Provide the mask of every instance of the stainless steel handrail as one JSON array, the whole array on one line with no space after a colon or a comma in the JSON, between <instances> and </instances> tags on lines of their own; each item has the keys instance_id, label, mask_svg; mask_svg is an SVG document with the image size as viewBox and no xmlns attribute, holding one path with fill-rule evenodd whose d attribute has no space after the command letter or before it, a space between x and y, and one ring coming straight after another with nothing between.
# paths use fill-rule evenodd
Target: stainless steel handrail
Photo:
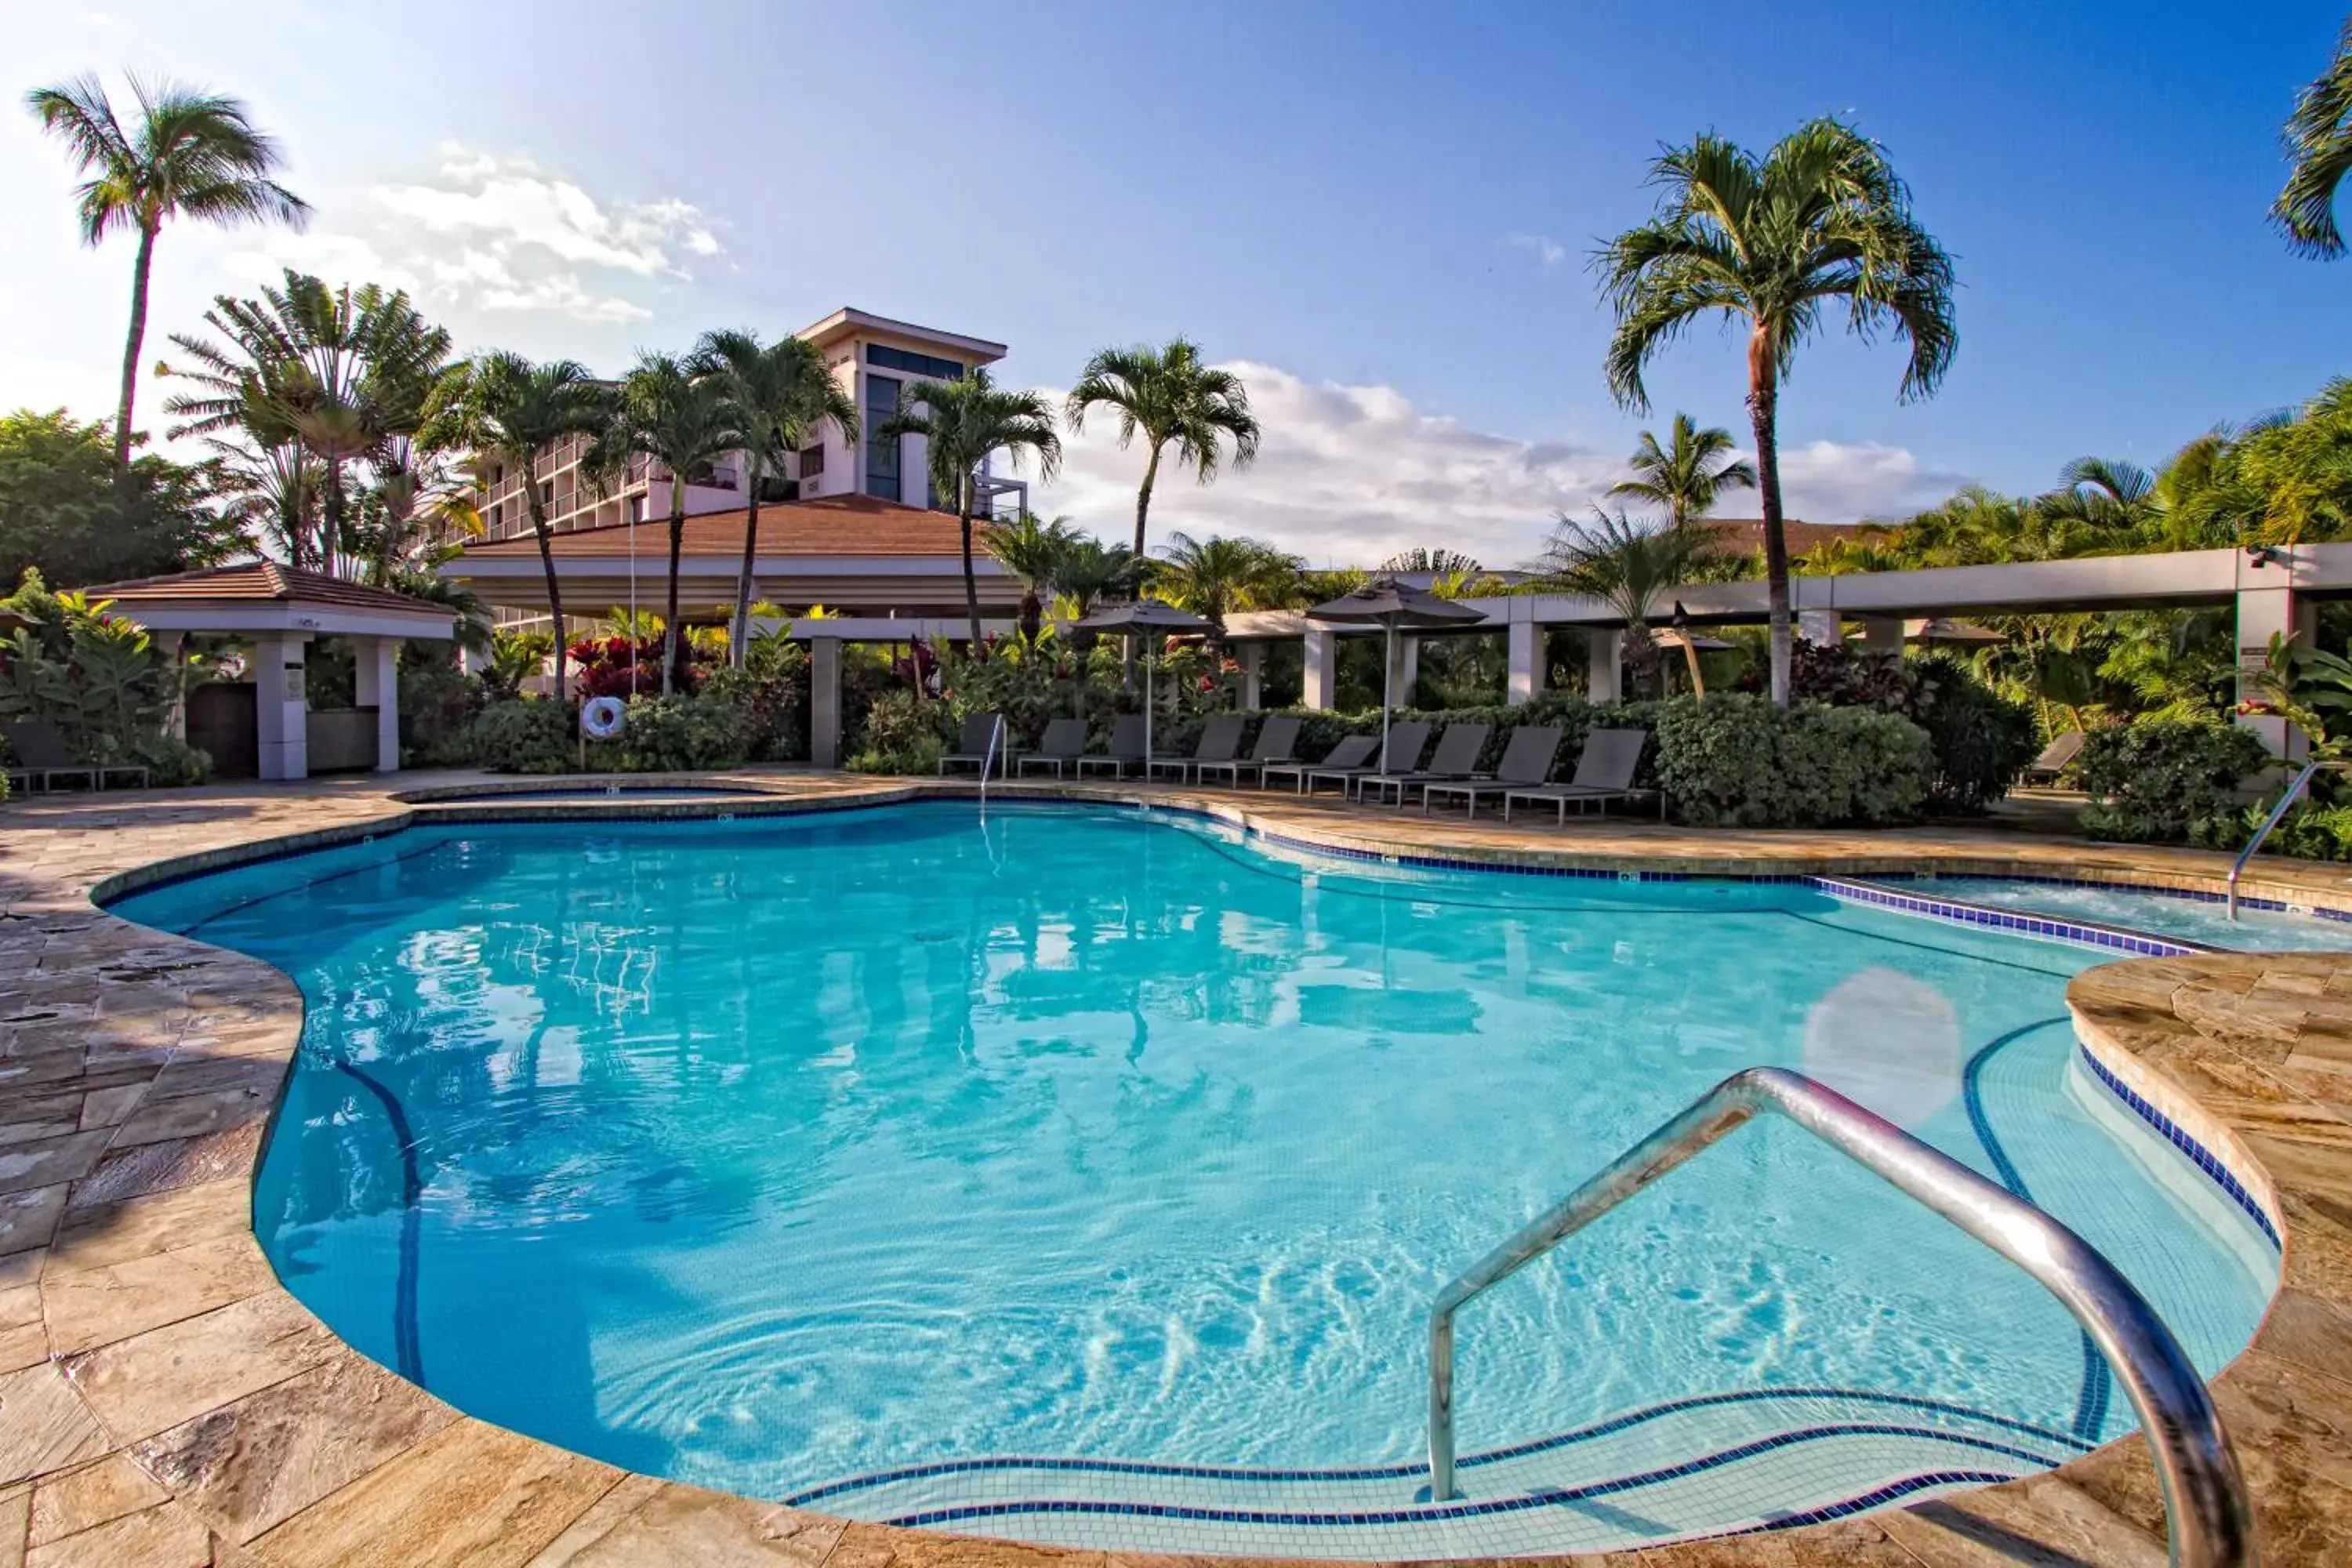
<instances>
[{"instance_id":1,"label":"stainless steel handrail","mask_svg":"<svg viewBox=\"0 0 2352 1568\"><path fill-rule=\"evenodd\" d=\"M2176 1568L2244 1568L2256 1561L2251 1511L2226 1435L2196 1370L2140 1294L2096 1249L2048 1215L1843 1096L1801 1074L1755 1067L1724 1080L1487 1256L1441 1292L1432 1310L1429 1445L1432 1500L1454 1496L1453 1347L1454 1315L1464 1305L1761 1112L1780 1114L2008 1258L2057 1297L2096 1343L2131 1400L2154 1458L2169 1523L2170 1560Z\"/></svg>"},{"instance_id":2,"label":"stainless steel handrail","mask_svg":"<svg viewBox=\"0 0 2352 1568\"><path fill-rule=\"evenodd\" d=\"M990 774L999 757L1005 727L1003 714L993 715L988 743L982 752L982 764L980 773L979 816L982 823L985 823L989 780Z\"/></svg>"},{"instance_id":3,"label":"stainless steel handrail","mask_svg":"<svg viewBox=\"0 0 2352 1568\"><path fill-rule=\"evenodd\" d=\"M2227 918L2233 922L2239 919L2239 882L2247 866L2315 773L2327 764L2324 760L2315 759L2306 764L2297 774L2234 863L2227 881Z\"/></svg>"}]
</instances>

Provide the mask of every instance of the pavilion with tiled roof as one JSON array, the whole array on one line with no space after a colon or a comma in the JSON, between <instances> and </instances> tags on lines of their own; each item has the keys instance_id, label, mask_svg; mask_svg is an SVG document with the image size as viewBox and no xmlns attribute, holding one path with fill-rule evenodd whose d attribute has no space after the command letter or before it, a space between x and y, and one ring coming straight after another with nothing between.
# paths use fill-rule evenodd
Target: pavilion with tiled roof
<instances>
[{"instance_id":1,"label":"pavilion with tiled roof","mask_svg":"<svg viewBox=\"0 0 2352 1568\"><path fill-rule=\"evenodd\" d=\"M444 605L263 560L91 586L85 590L91 600L109 602L110 612L145 628L174 656L190 635L231 637L250 645L258 772L263 779L298 779L309 775L314 731L329 744L344 742L354 725L373 729L373 747L361 751L360 766L372 750L376 772L399 768L398 647L405 639L447 640L454 636L458 612ZM304 653L312 639L343 637L354 646L357 704L346 716L311 712L307 698Z\"/></svg>"}]
</instances>

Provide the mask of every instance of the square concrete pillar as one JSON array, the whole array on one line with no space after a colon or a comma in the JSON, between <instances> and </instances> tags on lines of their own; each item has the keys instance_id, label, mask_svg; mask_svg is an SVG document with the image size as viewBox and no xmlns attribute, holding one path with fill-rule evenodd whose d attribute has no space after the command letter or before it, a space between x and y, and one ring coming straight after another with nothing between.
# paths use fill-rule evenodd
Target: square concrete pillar
<instances>
[{"instance_id":1,"label":"square concrete pillar","mask_svg":"<svg viewBox=\"0 0 2352 1568\"><path fill-rule=\"evenodd\" d=\"M842 733L841 712L841 680L842 644L839 638L817 637L811 639L811 705L809 721L812 767L829 770L839 767Z\"/></svg>"},{"instance_id":2,"label":"square concrete pillar","mask_svg":"<svg viewBox=\"0 0 2352 1568\"><path fill-rule=\"evenodd\" d=\"M1240 706L1244 710L1255 710L1263 707L1263 667L1266 645L1260 641L1235 645L1234 653L1241 673Z\"/></svg>"},{"instance_id":3,"label":"square concrete pillar","mask_svg":"<svg viewBox=\"0 0 2352 1568\"><path fill-rule=\"evenodd\" d=\"M397 669L398 640L388 637L354 637L351 639L354 651L356 706L376 708L376 773L387 773L400 770L398 678Z\"/></svg>"},{"instance_id":4,"label":"square concrete pillar","mask_svg":"<svg viewBox=\"0 0 2352 1568\"><path fill-rule=\"evenodd\" d=\"M1621 629L1592 627L1587 630L1589 647L1586 700L1596 703L1615 702L1622 700L1622 662L1623 633Z\"/></svg>"},{"instance_id":5,"label":"square concrete pillar","mask_svg":"<svg viewBox=\"0 0 2352 1568\"><path fill-rule=\"evenodd\" d=\"M263 780L299 780L307 777L307 698L305 659L306 634L257 637L252 658L258 743L258 773Z\"/></svg>"},{"instance_id":6,"label":"square concrete pillar","mask_svg":"<svg viewBox=\"0 0 2352 1568\"><path fill-rule=\"evenodd\" d=\"M1331 630L1311 626L1304 635L1302 706L1312 710L1328 710L1332 707L1336 693L1338 637Z\"/></svg>"},{"instance_id":7,"label":"square concrete pillar","mask_svg":"<svg viewBox=\"0 0 2352 1568\"><path fill-rule=\"evenodd\" d=\"M1543 689L1547 675L1546 645L1547 627L1536 622L1512 620L1507 630L1507 702L1519 705L1531 700Z\"/></svg>"}]
</instances>

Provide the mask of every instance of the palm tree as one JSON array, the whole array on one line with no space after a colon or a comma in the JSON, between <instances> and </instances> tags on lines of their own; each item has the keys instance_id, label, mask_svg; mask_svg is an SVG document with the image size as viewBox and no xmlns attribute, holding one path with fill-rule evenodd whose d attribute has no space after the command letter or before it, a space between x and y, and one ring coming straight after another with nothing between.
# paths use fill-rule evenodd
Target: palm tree
<instances>
[{"instance_id":1,"label":"palm tree","mask_svg":"<svg viewBox=\"0 0 2352 1568\"><path fill-rule=\"evenodd\" d=\"M551 534L537 473L541 454L568 438L599 435L611 421L614 399L609 389L593 379L584 366L569 360L536 363L513 352L493 352L453 366L435 387L418 439L428 450L470 452L478 467L485 459L521 473L526 505L541 562L555 644L554 694L560 702L567 693L567 640L560 584L552 553Z\"/></svg>"},{"instance_id":2,"label":"palm tree","mask_svg":"<svg viewBox=\"0 0 2352 1568\"><path fill-rule=\"evenodd\" d=\"M1272 606L1286 603L1295 593L1304 563L1297 558L1267 544L1248 538L1214 536L1202 541L1177 531L1164 552L1165 559L1151 567L1151 584L1167 600L1210 621L1208 639L1212 654L1223 654L1225 616L1232 611Z\"/></svg>"},{"instance_id":3,"label":"palm tree","mask_svg":"<svg viewBox=\"0 0 2352 1568\"><path fill-rule=\"evenodd\" d=\"M1699 428L1688 415L1678 412L1674 419L1669 447L1662 448L1654 432L1643 431L1632 461L1633 477L1612 485L1608 494L1627 496L1664 509L1671 525L1679 527L1707 515L1726 489L1757 488L1756 468L1745 459L1728 458L1735 448L1730 432L1719 427Z\"/></svg>"},{"instance_id":4,"label":"palm tree","mask_svg":"<svg viewBox=\"0 0 2352 1568\"><path fill-rule=\"evenodd\" d=\"M1581 595L1602 601L1626 620L1624 659L1638 683L1655 670L1659 652L1649 625L1660 596L1686 583L1717 547L1717 541L1704 529L1672 526L1647 528L1631 521L1622 510L1613 515L1597 507L1589 524L1560 513L1543 558L1544 586L1550 591Z\"/></svg>"},{"instance_id":5,"label":"palm tree","mask_svg":"<svg viewBox=\"0 0 2352 1568\"><path fill-rule=\"evenodd\" d=\"M1394 553L1381 563L1377 570L1382 575L1429 574L1435 577L1464 576L1475 578L1484 574L1483 563L1468 554L1443 547L1418 547Z\"/></svg>"},{"instance_id":6,"label":"palm tree","mask_svg":"<svg viewBox=\"0 0 2352 1568\"><path fill-rule=\"evenodd\" d=\"M673 355L646 353L622 384L614 416L598 437L583 466L593 476L608 476L623 471L631 457L642 454L662 465L669 473L667 595L664 627L663 694L669 695L677 688L689 645L679 634L679 572L688 477L727 454L754 445L750 418L736 403L725 377L698 374L695 364Z\"/></svg>"},{"instance_id":7,"label":"palm tree","mask_svg":"<svg viewBox=\"0 0 2352 1568\"><path fill-rule=\"evenodd\" d=\"M323 482L322 466L295 441L260 448L210 437L205 442L215 455L205 461L219 492L227 500L226 513L263 538L275 542L289 564L302 567L316 528L318 495Z\"/></svg>"},{"instance_id":8,"label":"palm tree","mask_svg":"<svg viewBox=\"0 0 2352 1568\"><path fill-rule=\"evenodd\" d=\"M781 471L785 455L798 451L819 426L831 422L853 448L857 441L858 417L854 401L835 377L823 353L805 341L793 336L765 346L749 331L716 331L704 334L692 356L698 374L719 378L740 410L750 441L744 449L746 514L735 611L730 626L730 663L740 668L748 642L758 521L765 479Z\"/></svg>"},{"instance_id":9,"label":"palm tree","mask_svg":"<svg viewBox=\"0 0 2352 1568\"><path fill-rule=\"evenodd\" d=\"M77 193L83 243L96 247L109 234L128 228L139 234L114 440L117 467L129 464L137 373L145 331L154 243L164 221L183 216L223 226L275 221L299 229L310 212L307 204L269 177L281 162L278 143L254 127L243 102L171 83L130 79L140 111L136 127L127 131L118 121L102 82L92 74L28 93L26 105L47 132L64 140L79 170L89 175Z\"/></svg>"},{"instance_id":10,"label":"palm tree","mask_svg":"<svg viewBox=\"0 0 2352 1568\"><path fill-rule=\"evenodd\" d=\"M394 587L396 581L418 580L459 553L462 539L478 538L485 531L484 521L473 500L474 485L456 470L446 454L428 451L416 442L401 437L375 461L373 485L359 498L356 555L362 566L362 580L376 586Z\"/></svg>"},{"instance_id":11,"label":"palm tree","mask_svg":"<svg viewBox=\"0 0 2352 1568\"><path fill-rule=\"evenodd\" d=\"M1147 464L1137 496L1133 553L1139 559L1146 555L1148 511L1162 457L1172 448L1177 464L1192 468L1200 484L1213 480L1221 458L1221 440L1231 439L1235 468L1246 467L1257 453L1261 434L1242 380L1233 372L1203 366L1196 345L1179 335L1160 350L1145 345L1099 351L1087 363L1065 403L1071 431L1081 432L1087 413L1097 405L1118 410L1119 445L1123 449L1140 433L1148 448Z\"/></svg>"},{"instance_id":12,"label":"palm tree","mask_svg":"<svg viewBox=\"0 0 2352 1568\"><path fill-rule=\"evenodd\" d=\"M1070 606L1073 620L1083 620L1105 597L1132 593L1141 564L1125 543L1108 543L1090 535L1077 535L1064 544L1051 575L1051 586ZM1090 630L1078 633L1074 650L1082 656L1091 652L1100 635Z\"/></svg>"},{"instance_id":13,"label":"palm tree","mask_svg":"<svg viewBox=\"0 0 2352 1568\"><path fill-rule=\"evenodd\" d=\"M2336 53L2326 72L2302 89L2281 136L2291 165L2288 180L2271 208L2271 219L2298 254L2327 259L2342 257L2347 246L2335 215L2335 195L2352 166L2352 19L2347 19L2337 39Z\"/></svg>"},{"instance_id":14,"label":"palm tree","mask_svg":"<svg viewBox=\"0 0 2352 1568\"><path fill-rule=\"evenodd\" d=\"M971 642L977 647L982 639L972 554L972 518L977 500L977 472L984 459L999 449L1009 450L1016 468L1024 451L1036 455L1042 479L1050 480L1058 470L1061 448L1048 402L1035 392L1016 392L997 387L985 369L975 369L971 374L950 382L920 383L904 390L899 408L876 433L887 440L915 434L928 437L928 474L935 495L952 495L959 521Z\"/></svg>"},{"instance_id":15,"label":"palm tree","mask_svg":"<svg viewBox=\"0 0 2352 1568\"><path fill-rule=\"evenodd\" d=\"M349 464L382 457L394 440L417 432L449 348L449 333L425 321L404 291L386 292L376 285L331 289L320 279L289 270L282 288L263 287L259 301L220 296L204 319L226 342L174 333L170 341L194 360L197 369L178 371L159 363L158 374L182 376L204 390L167 399L164 410L184 419L172 434L210 436L241 428L264 447L296 441L323 464L321 568L332 572L347 523L343 476Z\"/></svg>"},{"instance_id":16,"label":"palm tree","mask_svg":"<svg viewBox=\"0 0 2352 1568\"><path fill-rule=\"evenodd\" d=\"M1005 569L1022 580L1024 591L1018 616L1023 641L1034 644L1042 628L1044 593L1053 590L1066 556L1081 537L1067 517L1058 517L1045 522L1024 510L1013 521L991 523L981 531L983 547Z\"/></svg>"},{"instance_id":17,"label":"palm tree","mask_svg":"<svg viewBox=\"0 0 2352 1568\"><path fill-rule=\"evenodd\" d=\"M1619 404L1639 413L1649 406L1643 375L1651 359L1702 316L1717 313L1748 326L1748 407L1754 430L1769 589L1772 698L1789 703L1791 647L1788 559L1777 448L1778 395L1799 347L1820 329L1826 303L1843 300L1851 331L1866 340L1885 329L1909 342L1900 395L1906 401L1934 393L1957 349L1952 260L1912 215L1909 192L1880 148L1848 126L1822 118L1800 126L1761 157L1710 133L1662 153L1652 167L1661 199L1651 221L1619 236L1593 258L1617 323L1604 361L1609 384Z\"/></svg>"}]
</instances>

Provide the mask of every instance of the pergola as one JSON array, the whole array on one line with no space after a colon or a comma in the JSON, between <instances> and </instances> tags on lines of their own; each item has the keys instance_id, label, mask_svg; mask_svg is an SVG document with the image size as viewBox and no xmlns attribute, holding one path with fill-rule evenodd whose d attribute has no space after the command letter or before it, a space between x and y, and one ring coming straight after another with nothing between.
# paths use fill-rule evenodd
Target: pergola
<instances>
[{"instance_id":1,"label":"pergola","mask_svg":"<svg viewBox=\"0 0 2352 1568\"><path fill-rule=\"evenodd\" d=\"M90 587L85 591L92 600L111 601L110 611L147 629L176 658L188 635L227 636L251 643L261 778L293 780L309 775L309 708L304 676L306 646L316 637L347 637L356 646L356 704L375 710L375 770L386 773L399 768L398 647L404 638L450 639L459 613L442 605L263 560Z\"/></svg>"},{"instance_id":2,"label":"pergola","mask_svg":"<svg viewBox=\"0 0 2352 1568\"><path fill-rule=\"evenodd\" d=\"M1903 647L1907 621L2000 614L2103 613L2191 607L2234 608L2241 674L2263 668L2273 634L2313 633L2317 602L2352 596L2352 543L2212 550L1794 578L1792 605L1809 640L1835 643L1843 621L1860 622L1865 646L1893 650ZM1470 600L1486 609L1485 619L1439 635L1502 634L1508 654L1507 701L1527 702L1541 689L1545 675L1544 636L1557 626L1585 630L1590 652L1587 690L1597 700L1613 700L1621 693L1623 615L1601 601L1570 595L1527 595ZM1298 611L1241 613L1227 617L1226 637L1244 671L1244 701L1255 707L1265 647L1276 642L1298 638L1304 648L1304 707L1328 708L1336 688L1338 639L1354 630L1314 622ZM1675 591L1693 625L1759 624L1767 619L1766 586L1761 581L1688 584ZM2291 740L2284 721L2264 714L2242 714L2239 721L2260 732L2274 752L2287 753ZM1399 639L1397 684L1409 689L1420 637Z\"/></svg>"}]
</instances>

